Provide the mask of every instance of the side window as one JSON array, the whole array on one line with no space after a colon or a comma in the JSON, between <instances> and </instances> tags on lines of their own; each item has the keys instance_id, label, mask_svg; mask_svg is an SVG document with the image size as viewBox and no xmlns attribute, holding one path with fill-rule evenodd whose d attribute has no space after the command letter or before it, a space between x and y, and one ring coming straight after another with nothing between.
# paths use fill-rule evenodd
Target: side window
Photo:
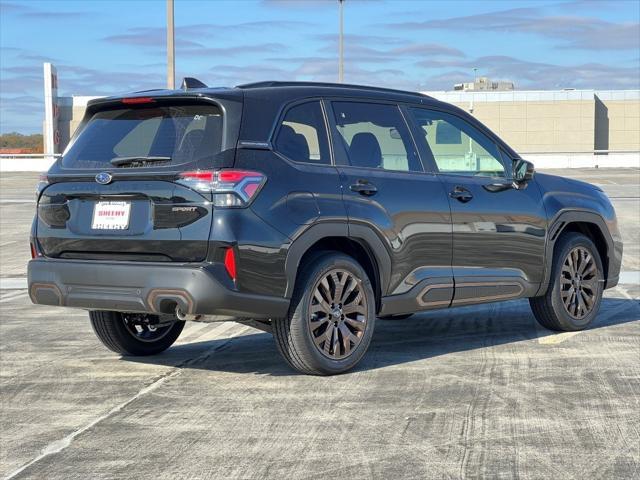
<instances>
[{"instance_id":1,"label":"side window","mask_svg":"<svg viewBox=\"0 0 640 480\"><path fill-rule=\"evenodd\" d=\"M294 161L299 162L327 165L331 163L323 114L319 101L313 101L294 106L287 111L279 129L275 142L275 147L277 151Z\"/></svg>"},{"instance_id":2,"label":"side window","mask_svg":"<svg viewBox=\"0 0 640 480\"><path fill-rule=\"evenodd\" d=\"M472 176L478 175L494 177L506 177L506 171L495 143L470 124L458 117L443 112L418 108L411 108L412 117L423 134L438 169L442 173Z\"/></svg>"},{"instance_id":3,"label":"side window","mask_svg":"<svg viewBox=\"0 0 640 480\"><path fill-rule=\"evenodd\" d=\"M341 164L359 167L372 168L401 171L422 171L422 166L417 156L407 127L398 106L392 105L363 103L359 102L332 102L337 134L334 144Z\"/></svg>"}]
</instances>

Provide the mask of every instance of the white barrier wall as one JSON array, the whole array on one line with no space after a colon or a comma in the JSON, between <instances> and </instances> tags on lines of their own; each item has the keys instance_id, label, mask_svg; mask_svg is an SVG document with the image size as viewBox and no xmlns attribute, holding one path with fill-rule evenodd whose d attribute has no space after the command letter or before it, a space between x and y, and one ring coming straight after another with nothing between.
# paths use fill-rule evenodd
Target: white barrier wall
<instances>
[{"instance_id":1,"label":"white barrier wall","mask_svg":"<svg viewBox=\"0 0 640 480\"><path fill-rule=\"evenodd\" d=\"M46 172L56 159L39 157L28 157L8 158L0 157L0 172L18 172L22 171L29 172Z\"/></svg>"},{"instance_id":2,"label":"white barrier wall","mask_svg":"<svg viewBox=\"0 0 640 480\"><path fill-rule=\"evenodd\" d=\"M627 152L623 153L610 153L605 155L589 153L523 153L522 157L534 163L537 168L545 169L562 168L610 168L631 167L640 168L640 152ZM28 157L12 158L0 157L0 172L17 172L21 171L46 172L55 160L49 158L35 157Z\"/></svg>"},{"instance_id":3,"label":"white barrier wall","mask_svg":"<svg viewBox=\"0 0 640 480\"><path fill-rule=\"evenodd\" d=\"M604 155L589 153L580 154L578 153L533 153L529 154L525 153L521 154L522 158L531 161L538 168L542 169L565 168L612 168L631 167L640 168L640 152L630 152L628 153L611 153Z\"/></svg>"}]
</instances>

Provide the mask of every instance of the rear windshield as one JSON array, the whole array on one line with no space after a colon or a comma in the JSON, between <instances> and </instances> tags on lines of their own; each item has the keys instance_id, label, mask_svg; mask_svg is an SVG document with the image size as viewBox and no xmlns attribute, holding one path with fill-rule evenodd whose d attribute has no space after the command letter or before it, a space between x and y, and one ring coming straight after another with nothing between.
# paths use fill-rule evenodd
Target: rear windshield
<instances>
[{"instance_id":1,"label":"rear windshield","mask_svg":"<svg viewBox=\"0 0 640 480\"><path fill-rule=\"evenodd\" d=\"M220 109L212 105L173 105L138 108L126 108L101 111L92 116L79 136L64 155L62 165L67 168L98 168L113 167L114 162L119 167L153 167L211 160L221 151L222 131L222 117Z\"/></svg>"}]
</instances>

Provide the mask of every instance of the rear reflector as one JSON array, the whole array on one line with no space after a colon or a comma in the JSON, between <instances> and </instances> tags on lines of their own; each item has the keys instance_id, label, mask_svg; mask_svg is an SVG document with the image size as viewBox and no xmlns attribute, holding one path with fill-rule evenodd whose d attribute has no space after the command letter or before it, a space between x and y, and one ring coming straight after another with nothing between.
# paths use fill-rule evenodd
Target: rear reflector
<instances>
[{"instance_id":1,"label":"rear reflector","mask_svg":"<svg viewBox=\"0 0 640 480\"><path fill-rule=\"evenodd\" d=\"M239 170L227 169L229 170L207 171L189 171L181 173L178 182L200 192L212 194L214 207L245 207L257 194L266 181L266 176L261 173L253 171Z\"/></svg>"},{"instance_id":2,"label":"rear reflector","mask_svg":"<svg viewBox=\"0 0 640 480\"><path fill-rule=\"evenodd\" d=\"M234 249L231 247L226 250L225 254L224 261L225 268L232 280L236 281L236 265Z\"/></svg>"},{"instance_id":3,"label":"rear reflector","mask_svg":"<svg viewBox=\"0 0 640 480\"><path fill-rule=\"evenodd\" d=\"M155 103L154 99L150 97L135 97L131 98L125 98L120 101L124 104L138 104Z\"/></svg>"},{"instance_id":4,"label":"rear reflector","mask_svg":"<svg viewBox=\"0 0 640 480\"><path fill-rule=\"evenodd\" d=\"M30 242L31 258L34 259L39 256L38 255L34 242Z\"/></svg>"}]
</instances>

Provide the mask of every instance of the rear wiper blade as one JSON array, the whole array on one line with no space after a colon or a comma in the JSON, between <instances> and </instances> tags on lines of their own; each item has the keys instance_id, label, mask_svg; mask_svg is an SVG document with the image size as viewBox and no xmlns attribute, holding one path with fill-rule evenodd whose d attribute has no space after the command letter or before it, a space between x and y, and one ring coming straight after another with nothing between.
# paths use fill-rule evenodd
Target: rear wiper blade
<instances>
[{"instance_id":1,"label":"rear wiper blade","mask_svg":"<svg viewBox=\"0 0 640 480\"><path fill-rule=\"evenodd\" d=\"M110 160L110 163L115 166L119 166L126 165L139 162L141 163L167 162L171 161L171 157L165 156L132 156L130 157L117 157Z\"/></svg>"}]
</instances>

